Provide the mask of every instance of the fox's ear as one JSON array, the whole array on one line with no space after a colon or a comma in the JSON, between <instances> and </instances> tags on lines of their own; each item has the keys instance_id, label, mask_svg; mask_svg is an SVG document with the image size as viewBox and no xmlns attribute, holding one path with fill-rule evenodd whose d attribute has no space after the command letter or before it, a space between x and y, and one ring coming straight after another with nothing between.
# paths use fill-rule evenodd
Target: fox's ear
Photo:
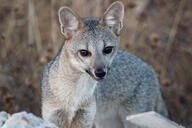
<instances>
[{"instance_id":1,"label":"fox's ear","mask_svg":"<svg viewBox=\"0 0 192 128\"><path fill-rule=\"evenodd\" d=\"M101 24L110 28L115 34L119 35L121 28L122 30L123 24L124 10L124 6L122 2L118 1L117 1L113 3L112 3L105 12L103 17L101 18L100 23Z\"/></svg>"},{"instance_id":2,"label":"fox's ear","mask_svg":"<svg viewBox=\"0 0 192 128\"><path fill-rule=\"evenodd\" d=\"M74 13L70 8L66 7L61 7L59 10L58 14L59 16L59 20L61 27L61 32L65 37L67 39L71 38L75 32L76 32L81 28L83 27L83 24L79 16Z\"/></svg>"}]
</instances>

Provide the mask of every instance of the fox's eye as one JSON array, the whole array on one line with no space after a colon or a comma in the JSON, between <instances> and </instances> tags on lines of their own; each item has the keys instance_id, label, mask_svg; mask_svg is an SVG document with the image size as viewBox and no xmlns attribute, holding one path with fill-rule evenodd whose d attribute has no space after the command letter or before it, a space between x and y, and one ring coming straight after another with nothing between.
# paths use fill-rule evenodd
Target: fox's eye
<instances>
[{"instance_id":1,"label":"fox's eye","mask_svg":"<svg viewBox=\"0 0 192 128\"><path fill-rule=\"evenodd\" d=\"M84 57L92 56L91 55L91 53L87 50L79 50L80 55Z\"/></svg>"},{"instance_id":2,"label":"fox's eye","mask_svg":"<svg viewBox=\"0 0 192 128\"><path fill-rule=\"evenodd\" d=\"M103 50L103 53L106 54L110 54L112 52L113 48L113 46L107 46L109 47L105 47Z\"/></svg>"}]
</instances>

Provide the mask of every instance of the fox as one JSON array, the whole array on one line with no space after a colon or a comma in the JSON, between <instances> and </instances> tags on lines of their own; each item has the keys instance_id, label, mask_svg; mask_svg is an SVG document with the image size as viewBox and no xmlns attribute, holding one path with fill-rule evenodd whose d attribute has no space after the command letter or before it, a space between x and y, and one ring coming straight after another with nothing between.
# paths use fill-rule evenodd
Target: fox
<instances>
[{"instance_id":1,"label":"fox","mask_svg":"<svg viewBox=\"0 0 192 128\"><path fill-rule=\"evenodd\" d=\"M120 32L123 28L124 10L124 6L122 2L116 1L109 6L101 17L82 18L70 8L65 6L59 9L58 14L61 32L64 37L64 42L55 57L45 66L43 71L41 88L42 92L42 116L44 120L47 120L55 124L60 128L127 128L126 123L126 116L149 111L155 111L167 117L168 117L168 110L162 96L160 85L156 74L152 67L140 58L124 50L118 48L120 41Z\"/></svg>"}]
</instances>

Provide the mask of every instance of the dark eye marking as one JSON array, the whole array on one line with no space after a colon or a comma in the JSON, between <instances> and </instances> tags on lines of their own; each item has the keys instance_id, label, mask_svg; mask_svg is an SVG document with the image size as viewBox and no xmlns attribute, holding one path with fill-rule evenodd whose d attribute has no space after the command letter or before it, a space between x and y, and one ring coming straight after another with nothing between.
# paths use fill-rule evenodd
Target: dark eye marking
<instances>
[{"instance_id":1,"label":"dark eye marking","mask_svg":"<svg viewBox=\"0 0 192 128\"><path fill-rule=\"evenodd\" d=\"M112 46L108 46L104 48L103 51L104 54L110 54L112 52L114 47Z\"/></svg>"},{"instance_id":2,"label":"dark eye marking","mask_svg":"<svg viewBox=\"0 0 192 128\"><path fill-rule=\"evenodd\" d=\"M79 51L80 55L83 57L87 57L91 56L91 52L87 51L89 50L82 49L80 50Z\"/></svg>"}]
</instances>

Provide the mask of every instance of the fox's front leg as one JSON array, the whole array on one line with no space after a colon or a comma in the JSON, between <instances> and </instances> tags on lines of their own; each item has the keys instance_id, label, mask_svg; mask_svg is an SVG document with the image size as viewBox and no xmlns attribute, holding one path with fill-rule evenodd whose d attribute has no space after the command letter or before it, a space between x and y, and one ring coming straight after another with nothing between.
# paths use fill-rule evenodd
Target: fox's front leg
<instances>
[{"instance_id":1,"label":"fox's front leg","mask_svg":"<svg viewBox=\"0 0 192 128\"><path fill-rule=\"evenodd\" d=\"M74 117L72 122L71 124L71 128L93 128L94 121L96 112L96 105L95 101L94 101L90 103L86 106L81 109L78 110L75 117Z\"/></svg>"},{"instance_id":2,"label":"fox's front leg","mask_svg":"<svg viewBox=\"0 0 192 128\"><path fill-rule=\"evenodd\" d=\"M70 112L68 109L68 111L63 108L56 108L52 106L49 104L43 104L42 113L43 119L49 121L53 123L60 128L70 128L70 124L71 124L74 113L75 112Z\"/></svg>"},{"instance_id":3,"label":"fox's front leg","mask_svg":"<svg viewBox=\"0 0 192 128\"><path fill-rule=\"evenodd\" d=\"M70 125L72 121L72 115L68 112L62 109L59 109L55 111L52 115L50 119L50 121L57 125L59 128L70 128Z\"/></svg>"}]
</instances>

